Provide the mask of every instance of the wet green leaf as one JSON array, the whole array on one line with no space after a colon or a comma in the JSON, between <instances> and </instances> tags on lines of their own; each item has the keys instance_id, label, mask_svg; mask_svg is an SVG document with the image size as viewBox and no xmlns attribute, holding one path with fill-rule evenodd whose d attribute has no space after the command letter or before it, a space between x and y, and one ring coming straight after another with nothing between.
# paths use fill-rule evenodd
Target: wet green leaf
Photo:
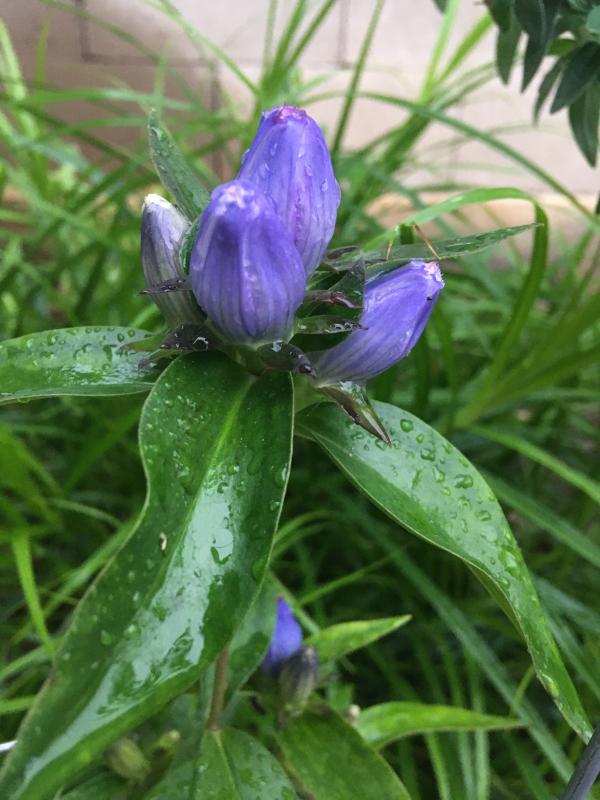
<instances>
[{"instance_id":1,"label":"wet green leaf","mask_svg":"<svg viewBox=\"0 0 600 800\"><path fill-rule=\"evenodd\" d=\"M258 595L233 638L230 648L230 657L228 675L227 698L231 697L237 689L243 685L259 666L268 649L275 624L277 597L277 591L272 579L266 578Z\"/></svg>"},{"instance_id":2,"label":"wet green leaf","mask_svg":"<svg viewBox=\"0 0 600 800\"><path fill-rule=\"evenodd\" d=\"M127 345L141 341L150 335L144 331L119 327L78 327L35 333L0 343L0 403L4 403L33 398L67 395L87 395L100 396L130 394L146 392L151 388L160 371L155 367L139 368L146 354L128 349Z\"/></svg>"},{"instance_id":3,"label":"wet green leaf","mask_svg":"<svg viewBox=\"0 0 600 800\"><path fill-rule=\"evenodd\" d=\"M536 227L535 223L530 224L508 227L482 233L432 242L440 261L475 254L495 245L506 239ZM375 276L394 269L412 259L422 259L430 262L434 257L428 247L423 243L397 245L391 248L389 252L381 251L366 254L367 272L368 280L372 280Z\"/></svg>"},{"instance_id":4,"label":"wet green leaf","mask_svg":"<svg viewBox=\"0 0 600 800\"><path fill-rule=\"evenodd\" d=\"M383 747L402 737L431 732L460 731L477 731L504 730L524 726L521 721L507 717L491 715L458 707L407 702L402 701L385 703L362 710L357 723L357 728L366 741L377 747Z\"/></svg>"},{"instance_id":5,"label":"wet green leaf","mask_svg":"<svg viewBox=\"0 0 600 800\"><path fill-rule=\"evenodd\" d=\"M191 221L195 220L208 204L210 196L191 166L181 152L168 131L162 124L157 114L153 112L149 115L148 128L149 144L152 160L162 183L171 195L174 201L184 215Z\"/></svg>"},{"instance_id":6,"label":"wet green leaf","mask_svg":"<svg viewBox=\"0 0 600 800\"><path fill-rule=\"evenodd\" d=\"M391 633L411 620L411 615L404 615L395 617L347 622L334 625L323 629L308 638L305 644L312 645L316 649L321 662L336 659L365 646Z\"/></svg>"},{"instance_id":7,"label":"wet green leaf","mask_svg":"<svg viewBox=\"0 0 600 800\"><path fill-rule=\"evenodd\" d=\"M460 558L468 564L521 630L529 649L538 676L571 726L584 737L590 733L590 728L576 692L560 656L520 550L492 491L471 463L441 435L410 413L385 403L374 403L374 408L391 437L392 447L387 447L348 421L332 407L313 406L303 411L298 420L299 431L317 441L355 485L381 509L406 529Z\"/></svg>"},{"instance_id":8,"label":"wet green leaf","mask_svg":"<svg viewBox=\"0 0 600 800\"><path fill-rule=\"evenodd\" d=\"M162 375L145 404L140 424L140 445L149 486L143 513L133 534L82 600L57 658L56 668L18 734L18 742L0 776L0 796L18 800L43 800L105 748L192 684L230 639L256 595L266 567L286 485L291 452L292 396L290 376L273 374L257 380L219 354L182 355Z\"/></svg>"},{"instance_id":9,"label":"wet green leaf","mask_svg":"<svg viewBox=\"0 0 600 800\"><path fill-rule=\"evenodd\" d=\"M125 800L128 794L126 783L119 777L107 771L102 771L87 780L67 793L63 796L64 800Z\"/></svg>"},{"instance_id":10,"label":"wet green leaf","mask_svg":"<svg viewBox=\"0 0 600 800\"><path fill-rule=\"evenodd\" d=\"M290 722L278 737L288 768L315 800L400 800L411 800L406 789L386 761L367 745L361 736L354 728L332 712L322 714L306 713Z\"/></svg>"},{"instance_id":11,"label":"wet green leaf","mask_svg":"<svg viewBox=\"0 0 600 800\"><path fill-rule=\"evenodd\" d=\"M286 774L280 764L266 748L250 735L237 730L228 729L217 733L207 733L203 739L201 754L196 766L196 776L194 790L189 796L191 800L295 800L297 796ZM188 800L185 794L180 800Z\"/></svg>"}]
</instances>

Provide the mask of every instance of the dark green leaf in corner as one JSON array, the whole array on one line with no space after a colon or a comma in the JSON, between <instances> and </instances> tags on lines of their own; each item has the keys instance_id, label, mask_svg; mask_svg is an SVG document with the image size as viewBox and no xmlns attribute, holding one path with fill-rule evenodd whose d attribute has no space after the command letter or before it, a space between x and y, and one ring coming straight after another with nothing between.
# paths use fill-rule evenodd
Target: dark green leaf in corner
<instances>
[{"instance_id":1,"label":"dark green leaf in corner","mask_svg":"<svg viewBox=\"0 0 600 800\"><path fill-rule=\"evenodd\" d=\"M35 398L69 395L105 396L141 393L149 391L160 372L156 367L139 367L146 354L129 348L150 336L147 332L123 327L78 327L35 333L0 343L0 403L4 403Z\"/></svg>"},{"instance_id":2,"label":"dark green leaf in corner","mask_svg":"<svg viewBox=\"0 0 600 800\"><path fill-rule=\"evenodd\" d=\"M595 167L597 158L598 140L598 132L600 120L600 81L596 81L588 86L586 90L569 108L569 122L576 141L581 151L590 165Z\"/></svg>"},{"instance_id":3,"label":"dark green leaf in corner","mask_svg":"<svg viewBox=\"0 0 600 800\"><path fill-rule=\"evenodd\" d=\"M290 722L279 734L278 742L283 752L286 764L291 773L315 800L411 800L407 790L386 761L367 745L361 736L354 728L332 712L322 714L306 713Z\"/></svg>"},{"instance_id":4,"label":"dark green leaf in corner","mask_svg":"<svg viewBox=\"0 0 600 800\"><path fill-rule=\"evenodd\" d=\"M312 406L300 414L297 422L299 431L315 440L360 490L395 521L412 533L457 556L468 564L521 630L529 649L538 676L569 724L585 739L591 731L576 691L562 661L520 550L497 501L488 485L469 461L436 431L408 412L384 403L374 403L374 408L390 436L393 446L387 447L351 423L332 406Z\"/></svg>"},{"instance_id":5,"label":"dark green leaf in corner","mask_svg":"<svg viewBox=\"0 0 600 800\"><path fill-rule=\"evenodd\" d=\"M190 221L194 221L208 204L210 197L209 192L202 185L198 176L179 149L168 130L163 126L156 112L151 112L148 123L149 146L152 160L162 183L171 195L173 200L180 210Z\"/></svg>"},{"instance_id":6,"label":"dark green leaf in corner","mask_svg":"<svg viewBox=\"0 0 600 800\"><path fill-rule=\"evenodd\" d=\"M43 800L114 741L190 686L229 640L254 599L264 575L285 490L291 454L293 392L289 375L271 375L257 380L219 354L184 354L165 370L145 404L140 424L140 446L148 481L148 495L137 528L81 602L57 658L56 668L17 735L19 740L0 775L0 797L16 800Z\"/></svg>"}]
</instances>

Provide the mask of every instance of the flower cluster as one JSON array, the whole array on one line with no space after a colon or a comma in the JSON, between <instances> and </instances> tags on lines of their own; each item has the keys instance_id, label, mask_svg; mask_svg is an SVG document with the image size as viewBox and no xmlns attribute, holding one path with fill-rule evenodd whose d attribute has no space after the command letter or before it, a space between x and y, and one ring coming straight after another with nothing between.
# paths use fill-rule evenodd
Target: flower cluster
<instances>
[{"instance_id":1,"label":"flower cluster","mask_svg":"<svg viewBox=\"0 0 600 800\"><path fill-rule=\"evenodd\" d=\"M264 112L255 137L235 179L215 189L199 221L189 255L189 283L182 271L178 253L189 223L167 201L153 194L145 200L142 224L142 260L147 284L181 284L182 293L155 294L155 299L170 325L197 320L200 309L214 331L228 344L255 348L276 342L288 343L296 331L296 314L306 298L307 285L322 260L334 231L340 191L322 131L305 111L288 105ZM436 263L416 261L366 282L361 322L343 341L325 350L307 353L318 387L346 381L362 383L406 356L420 336L444 283Z\"/></svg>"}]
</instances>

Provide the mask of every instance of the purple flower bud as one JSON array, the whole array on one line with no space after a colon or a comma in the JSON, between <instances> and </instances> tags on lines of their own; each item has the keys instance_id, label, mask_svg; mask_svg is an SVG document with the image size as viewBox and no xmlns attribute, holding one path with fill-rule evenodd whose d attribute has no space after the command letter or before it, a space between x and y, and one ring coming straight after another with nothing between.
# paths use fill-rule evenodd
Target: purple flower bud
<instances>
[{"instance_id":1,"label":"purple flower bud","mask_svg":"<svg viewBox=\"0 0 600 800\"><path fill-rule=\"evenodd\" d=\"M201 218L198 234L191 253L189 278L195 297L217 330L230 341L235 343L268 342L286 339L291 332L295 311L303 301L306 278L299 255L276 212L272 201L256 187L245 181L234 180L217 188Z\"/></svg>"},{"instance_id":2,"label":"purple flower bud","mask_svg":"<svg viewBox=\"0 0 600 800\"><path fill-rule=\"evenodd\" d=\"M292 656L299 651L302 645L302 631L290 608L284 599L280 597L277 601L276 623L269 649L262 663L262 670L271 677L276 676L285 662Z\"/></svg>"},{"instance_id":3,"label":"purple flower bud","mask_svg":"<svg viewBox=\"0 0 600 800\"><path fill-rule=\"evenodd\" d=\"M310 354L309 357L317 372L317 382L322 385L346 381L363 383L382 372L407 355L416 343L422 332L444 284L438 264L414 260L404 267L378 277L366 285L364 307L360 321L364 329L353 332L340 344L328 350Z\"/></svg>"},{"instance_id":4,"label":"purple flower bud","mask_svg":"<svg viewBox=\"0 0 600 800\"><path fill-rule=\"evenodd\" d=\"M175 207L159 195L151 194L145 198L142 215L141 234L141 254L142 266L147 288L159 286L165 283L183 278L178 265L179 249L188 223ZM152 298L170 325L176 325L201 319L201 314L191 292L153 293Z\"/></svg>"},{"instance_id":5,"label":"purple flower bud","mask_svg":"<svg viewBox=\"0 0 600 800\"><path fill-rule=\"evenodd\" d=\"M274 201L276 208L301 256L306 272L309 277L319 264L333 234L340 193L325 140L319 126L304 110L289 106L280 106L264 112L253 143L244 156L238 177L252 182Z\"/></svg>"}]
</instances>

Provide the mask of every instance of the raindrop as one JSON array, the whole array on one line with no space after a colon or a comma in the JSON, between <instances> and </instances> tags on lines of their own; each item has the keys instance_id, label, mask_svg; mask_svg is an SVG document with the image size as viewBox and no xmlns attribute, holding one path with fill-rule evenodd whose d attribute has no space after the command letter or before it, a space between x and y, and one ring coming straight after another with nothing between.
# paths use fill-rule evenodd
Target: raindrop
<instances>
[{"instance_id":1,"label":"raindrop","mask_svg":"<svg viewBox=\"0 0 600 800\"><path fill-rule=\"evenodd\" d=\"M127 627L124 632L124 635L126 639L130 639L134 637L138 632L138 627L133 623L128 626Z\"/></svg>"},{"instance_id":2,"label":"raindrop","mask_svg":"<svg viewBox=\"0 0 600 800\"><path fill-rule=\"evenodd\" d=\"M443 483L445 479L445 473L436 466L433 467L433 472L435 480L439 483Z\"/></svg>"},{"instance_id":3,"label":"raindrop","mask_svg":"<svg viewBox=\"0 0 600 800\"><path fill-rule=\"evenodd\" d=\"M412 431L414 426L413 425L412 421L408 419L402 419L400 422L400 426L403 431L408 433Z\"/></svg>"},{"instance_id":4,"label":"raindrop","mask_svg":"<svg viewBox=\"0 0 600 800\"><path fill-rule=\"evenodd\" d=\"M111 634L107 631L106 630L102 630L100 634L100 640L101 644L105 646L109 646L112 642L112 638Z\"/></svg>"},{"instance_id":5,"label":"raindrop","mask_svg":"<svg viewBox=\"0 0 600 800\"><path fill-rule=\"evenodd\" d=\"M473 480L471 476L466 474L460 474L456 476L454 483L455 488L470 488L473 484Z\"/></svg>"}]
</instances>

